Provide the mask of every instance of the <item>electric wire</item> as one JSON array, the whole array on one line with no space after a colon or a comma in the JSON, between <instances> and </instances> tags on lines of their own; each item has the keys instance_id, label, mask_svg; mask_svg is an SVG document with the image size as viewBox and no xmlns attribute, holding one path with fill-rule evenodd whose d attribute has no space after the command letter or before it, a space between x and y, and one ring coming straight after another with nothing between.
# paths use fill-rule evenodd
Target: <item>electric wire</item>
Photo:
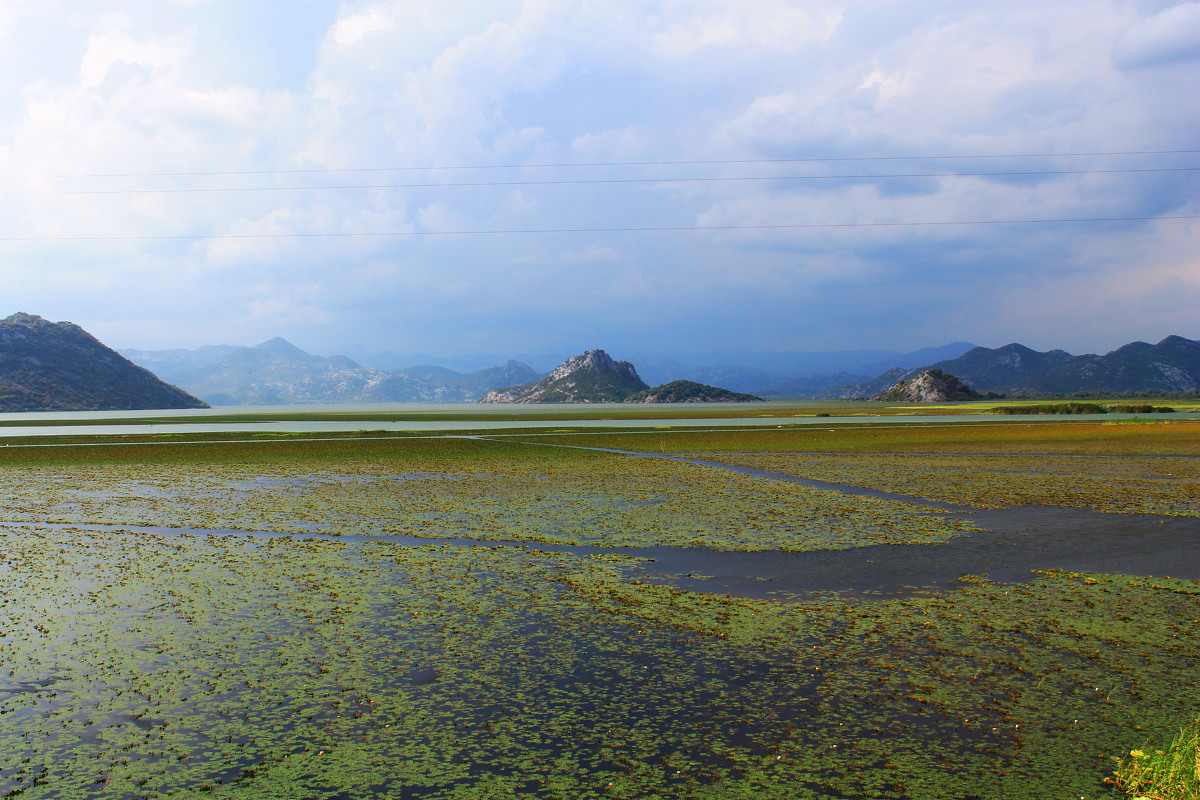
<instances>
[{"instance_id":1,"label":"electric wire","mask_svg":"<svg viewBox=\"0 0 1200 800\"><path fill-rule=\"evenodd\" d=\"M1165 167L1155 168L1019 171L927 173L756 176L541 180L495 181L440 183L356 184L304 186L211 187L13 191L0 191L0 197L17 197L162 194L192 194L240 192L293 192L338 190L472 188L529 186L571 186L575 185L751 182L956 178L971 177L1036 177L1082 175L1197 172L1200 167Z\"/></svg>"},{"instance_id":2,"label":"electric wire","mask_svg":"<svg viewBox=\"0 0 1200 800\"><path fill-rule=\"evenodd\" d=\"M612 233L767 230L795 230L967 226L989 226L1174 221L1200 219L1200 215L1148 216L988 220L877 222L829 223L792 223L784 224L660 226L463 230L449 231L418 231L299 232L243 234L81 235L14 237L0 237L0 242L87 241L251 240L256 239L424 237L537 234Z\"/></svg>"},{"instance_id":3,"label":"electric wire","mask_svg":"<svg viewBox=\"0 0 1200 800\"><path fill-rule=\"evenodd\" d=\"M924 155L878 156L812 157L757 159L724 159L554 163L516 164L447 165L332 168L309 168L262 170L196 171L19 175L0 176L3 180L20 179L60 179L225 176L309 174L327 174L361 172L441 171L484 169L528 169L671 166L863 162L872 161L907 161L963 159L968 160L999 159L1179 155L1200 153L1200 149L1175 149L1166 150L1095 151L1091 152Z\"/></svg>"}]
</instances>

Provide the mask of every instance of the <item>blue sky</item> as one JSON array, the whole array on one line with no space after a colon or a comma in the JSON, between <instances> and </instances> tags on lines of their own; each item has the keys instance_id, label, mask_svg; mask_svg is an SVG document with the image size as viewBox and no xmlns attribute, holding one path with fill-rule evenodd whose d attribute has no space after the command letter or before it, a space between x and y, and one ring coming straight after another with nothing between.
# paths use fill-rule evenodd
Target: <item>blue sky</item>
<instances>
[{"instance_id":1,"label":"blue sky","mask_svg":"<svg viewBox=\"0 0 1200 800\"><path fill-rule=\"evenodd\" d=\"M1200 2L776 2L317 2L94 2L0 2L0 293L7 309L77 322L112 346L157 349L285 338L315 353L382 350L431 354L573 352L598 345L615 354L918 348L956 340L1102 352L1131 340L1200 335L1200 219L1199 157L1200 141L1195 84L1200 75Z\"/></svg>"}]
</instances>

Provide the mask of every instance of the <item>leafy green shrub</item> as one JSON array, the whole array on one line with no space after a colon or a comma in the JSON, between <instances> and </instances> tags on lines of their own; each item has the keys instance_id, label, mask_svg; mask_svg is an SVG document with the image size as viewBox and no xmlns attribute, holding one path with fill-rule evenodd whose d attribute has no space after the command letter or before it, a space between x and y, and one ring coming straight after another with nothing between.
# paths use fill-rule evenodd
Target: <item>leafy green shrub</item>
<instances>
[{"instance_id":1,"label":"leafy green shrub","mask_svg":"<svg viewBox=\"0 0 1200 800\"><path fill-rule=\"evenodd\" d=\"M1106 406L1108 413L1132 413L1136 414L1151 413L1173 413L1175 408L1167 406L1156 406L1149 404L1110 404Z\"/></svg>"},{"instance_id":2,"label":"leafy green shrub","mask_svg":"<svg viewBox=\"0 0 1200 800\"><path fill-rule=\"evenodd\" d=\"M1100 414L1109 413L1107 408L1096 403L1071 402L1022 406L999 406L993 409L993 413L1004 414Z\"/></svg>"},{"instance_id":3,"label":"leafy green shrub","mask_svg":"<svg viewBox=\"0 0 1200 800\"><path fill-rule=\"evenodd\" d=\"M1165 750L1132 750L1127 758L1121 760L1111 782L1132 798L1145 798L1149 800L1193 800L1200 797L1200 717L1183 728Z\"/></svg>"}]
</instances>

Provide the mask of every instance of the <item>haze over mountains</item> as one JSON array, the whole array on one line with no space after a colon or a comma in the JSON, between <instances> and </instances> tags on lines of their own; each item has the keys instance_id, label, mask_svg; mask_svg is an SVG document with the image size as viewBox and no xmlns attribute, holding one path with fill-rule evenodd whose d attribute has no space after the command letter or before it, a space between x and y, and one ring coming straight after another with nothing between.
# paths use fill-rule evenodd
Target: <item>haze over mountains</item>
<instances>
[{"instance_id":1,"label":"haze over mountains","mask_svg":"<svg viewBox=\"0 0 1200 800\"><path fill-rule=\"evenodd\" d=\"M363 366L344 356L321 357L306 352L279 337L252 347L212 346L191 350L146 351L124 350L128 358L209 400L213 405L266 405L289 404L411 402L473 402L493 388L538 380L543 376L517 360L467 374L437 366L418 366L400 370L386 370Z\"/></svg>"},{"instance_id":2,"label":"haze over mountains","mask_svg":"<svg viewBox=\"0 0 1200 800\"><path fill-rule=\"evenodd\" d=\"M247 405L409 402L474 402L496 389L545 390L536 402L596 401L603 395L621 400L657 385L691 381L646 396L656 402L668 397L707 401L740 399L717 391L747 391L766 397L867 398L931 368L955 376L975 392L1014 396L1129 395L1144 394L1175 395L1200 392L1200 342L1172 335L1154 344L1135 341L1104 355L1073 355L1060 350L1039 352L1015 343L993 349L958 343L908 354L896 354L872 365L870 351L838 354L759 354L751 365L686 366L667 359L653 360L641 370L597 350L567 360L559 369L579 358L583 367L605 366L593 379L581 380L582 373L557 382L518 360L471 372L460 372L435 364L390 371L360 364L345 356L314 356L278 337L253 347L219 345L187 350L148 351L129 350L119 355L73 323L55 323L20 312L0 321L0 410L56 410L190 408L206 405ZM828 374L803 373L815 365L871 367L885 363L892 366L871 378L843 370ZM764 370L763 364L786 368L798 371L785 375ZM933 362L925 360L933 354L960 352L956 356Z\"/></svg>"},{"instance_id":3,"label":"haze over mountains","mask_svg":"<svg viewBox=\"0 0 1200 800\"><path fill-rule=\"evenodd\" d=\"M689 365L664 357L632 358L638 377L648 386L684 380L767 397L871 397L929 367L954 375L976 392L1012 395L1071 395L1081 393L1176 393L1200 391L1200 343L1173 335L1155 345L1136 341L1105 355L1073 355L1057 349L1042 353L1015 343L992 349L958 342L903 354L872 350L818 353L712 353L709 365ZM130 359L215 405L255 405L300 403L473 402L492 390L536 383L548 375L518 360L467 373L436 365L386 369L363 365L345 356L317 357L277 337L254 347L210 346L193 350L123 351Z\"/></svg>"},{"instance_id":4,"label":"haze over mountains","mask_svg":"<svg viewBox=\"0 0 1200 800\"><path fill-rule=\"evenodd\" d=\"M326 357L310 354L278 337L255 346L210 345L190 350L122 350L124 356L215 405L261 405L297 403L472 402L494 389L534 383L546 376L522 360L510 359L496 366L466 372L435 364L382 369L379 364L396 363L397 355L391 352L367 357L381 360L369 366L341 355ZM916 366L963 354L974 346L959 342L909 353L875 350L832 352L757 353L726 351L690 356L708 363L685 364L672 358L643 356L631 359L648 387L684 380L748 394L779 397L813 396L842 385L866 381L890 367ZM480 364L484 356L464 357L453 364ZM543 353L527 357L544 361L551 356Z\"/></svg>"}]
</instances>

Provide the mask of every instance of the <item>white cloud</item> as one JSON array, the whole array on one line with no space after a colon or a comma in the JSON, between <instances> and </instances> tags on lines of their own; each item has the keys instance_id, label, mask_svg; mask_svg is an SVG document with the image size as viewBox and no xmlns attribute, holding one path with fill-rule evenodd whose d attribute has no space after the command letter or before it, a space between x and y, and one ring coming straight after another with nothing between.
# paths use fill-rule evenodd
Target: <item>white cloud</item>
<instances>
[{"instance_id":1,"label":"white cloud","mask_svg":"<svg viewBox=\"0 0 1200 800\"><path fill-rule=\"evenodd\" d=\"M1119 68L1128 69L1188 61L1200 60L1200 2L1187 2L1164 10L1147 18L1139 20L1117 38L1113 50L1113 61Z\"/></svg>"},{"instance_id":2,"label":"white cloud","mask_svg":"<svg viewBox=\"0 0 1200 800\"><path fill-rule=\"evenodd\" d=\"M595 161L610 161L631 160L639 157L643 157L649 143L649 134L635 126L625 126L621 128L581 134L572 139L569 146L571 151L580 158Z\"/></svg>"},{"instance_id":3,"label":"white cloud","mask_svg":"<svg viewBox=\"0 0 1200 800\"><path fill-rule=\"evenodd\" d=\"M257 298L248 301L237 323L248 328L269 331L297 325L318 325L330 320L330 314L317 304L321 287L314 285L285 287L267 283L253 288Z\"/></svg>"},{"instance_id":4,"label":"white cloud","mask_svg":"<svg viewBox=\"0 0 1200 800\"><path fill-rule=\"evenodd\" d=\"M461 170L461 165L880 156L1183 148L1194 139L1194 113L1189 103L1196 3L1181 4L1140 20L1131 0L1007 4L658 0L644 2L350 2L306 28L311 51L277 60L306 71L263 82L238 48L256 45L254 35L226 36L238 18L223 0L192 6L107 1L39 13L0 6L0 175L245 171L297 168L441 167L409 171L26 181L0 190L274 187L326 184L432 184L430 188L19 197L1 198L0 235L169 235L769 224L1052 216L1152 215L1196 196L1191 176L1064 176L1025 181L974 178L789 184L748 181L598 185L587 179L851 173L859 163L786 165L714 164L613 169ZM1103 237L1078 229L927 228L532 236L291 238L22 245L19 255L47 276L69 275L56 299L23 276L11 302L75 303L60 316L86 322L92 308L124 308L160 337L165 303L189 324L293 336L307 324L358 341L396 329L394 306L442 335L478 342L481 329L510 329L513 310L531 320L552 318L546 308L572 307L571 327L610 326L614 307L630 314L652 302L661 319L680 320L679 337L716 335L684 323L714 310L759 336L804 309L815 331L848 286L857 290L865 308L907 290L959 308L1005 268L996 253L1012 254L1023 274L1064 275L1098 257L1091 241L1154 273L1159 292L1173 273L1187 286L1197 266L1144 252L1143 231ZM883 162L861 165L868 172L978 171L1015 162ZM1098 273L1095 299L1141 291L1114 268ZM567 180L558 186L436 187L441 183L525 180ZM1019 168L1127 166L1132 160L1019 162ZM830 333L869 347L870 328L843 329L835 320ZM1185 251L1194 234L1178 234L1170 253ZM14 46L44 40L38 59ZM293 46L288 36L274 36L271 47Z\"/></svg>"},{"instance_id":5,"label":"white cloud","mask_svg":"<svg viewBox=\"0 0 1200 800\"><path fill-rule=\"evenodd\" d=\"M703 49L760 47L785 50L803 47L811 41L829 39L835 32L842 17L840 10L827 4L809 4L805 7L782 0L756 0L752 3L726 0L715 2L694 2L667 4L665 16L675 19L653 37L659 50L666 57L681 58Z\"/></svg>"},{"instance_id":6,"label":"white cloud","mask_svg":"<svg viewBox=\"0 0 1200 800\"><path fill-rule=\"evenodd\" d=\"M390 29L396 22L379 6L370 6L366 10L339 19L330 31L329 38L340 47L347 47L356 43L367 33Z\"/></svg>"},{"instance_id":7,"label":"white cloud","mask_svg":"<svg viewBox=\"0 0 1200 800\"><path fill-rule=\"evenodd\" d=\"M190 49L185 39L174 37L164 40L139 40L123 33L97 35L90 38L80 65L80 88L87 89L99 87L113 68L122 65L144 68L135 72L128 80L152 81L155 75L180 67L187 57Z\"/></svg>"}]
</instances>

